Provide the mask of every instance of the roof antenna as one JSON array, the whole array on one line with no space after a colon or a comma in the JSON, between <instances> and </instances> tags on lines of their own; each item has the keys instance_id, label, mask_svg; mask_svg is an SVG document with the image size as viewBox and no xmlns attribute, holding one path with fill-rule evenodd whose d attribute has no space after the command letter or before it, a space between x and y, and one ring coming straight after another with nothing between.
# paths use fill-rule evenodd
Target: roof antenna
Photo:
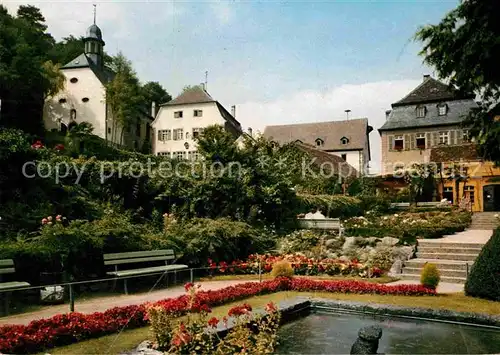
<instances>
[{"instance_id":1,"label":"roof antenna","mask_svg":"<svg viewBox=\"0 0 500 355\"><path fill-rule=\"evenodd\" d=\"M96 4L93 4L94 9L93 12L94 22L93 22L95 26L96 22Z\"/></svg>"},{"instance_id":2,"label":"roof antenna","mask_svg":"<svg viewBox=\"0 0 500 355\"><path fill-rule=\"evenodd\" d=\"M205 90L207 90L208 80L208 71L205 71L205 85L204 83Z\"/></svg>"},{"instance_id":3,"label":"roof antenna","mask_svg":"<svg viewBox=\"0 0 500 355\"><path fill-rule=\"evenodd\" d=\"M346 113L347 119L348 121L349 119L349 113L352 111L350 109L346 109L344 112Z\"/></svg>"}]
</instances>

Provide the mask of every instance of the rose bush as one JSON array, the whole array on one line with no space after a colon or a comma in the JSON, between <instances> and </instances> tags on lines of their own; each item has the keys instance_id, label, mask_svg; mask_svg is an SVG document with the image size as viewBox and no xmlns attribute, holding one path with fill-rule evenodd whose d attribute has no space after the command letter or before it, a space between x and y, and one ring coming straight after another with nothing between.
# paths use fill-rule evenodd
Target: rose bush
<instances>
[{"instance_id":1,"label":"rose bush","mask_svg":"<svg viewBox=\"0 0 500 355\"><path fill-rule=\"evenodd\" d=\"M97 312L90 314L73 313L58 315L50 318L33 321L27 325L8 325L0 327L0 353L38 353L44 349L63 345L116 332L126 328L134 328L144 326L148 324L147 308L158 307L163 310L165 314L180 315L193 308L205 312L208 308L258 295L288 290L301 291L313 291L380 294L387 295L435 295L436 291L420 285L398 285L392 286L367 283L356 281L318 281L303 279L276 279L262 282L250 282L215 290L201 291L197 292L196 303L190 306L190 297L185 295L152 303L122 307L116 307L103 312Z\"/></svg>"}]
</instances>

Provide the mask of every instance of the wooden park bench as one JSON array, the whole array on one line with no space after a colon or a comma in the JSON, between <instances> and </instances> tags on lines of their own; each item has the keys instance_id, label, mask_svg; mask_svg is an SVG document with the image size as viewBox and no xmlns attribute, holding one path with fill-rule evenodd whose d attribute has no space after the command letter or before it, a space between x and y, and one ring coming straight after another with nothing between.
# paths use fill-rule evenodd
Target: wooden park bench
<instances>
[{"instance_id":1,"label":"wooden park bench","mask_svg":"<svg viewBox=\"0 0 500 355\"><path fill-rule=\"evenodd\" d=\"M5 309L5 313L8 314L9 304L9 296L10 292L19 288L28 287L31 285L27 282L19 281L15 281L1 282L4 281L0 279L0 292L2 293L2 297L5 303L4 302ZM14 274L15 272L14 261L11 259L4 259L0 261L0 278L7 274Z\"/></svg>"},{"instance_id":2,"label":"wooden park bench","mask_svg":"<svg viewBox=\"0 0 500 355\"><path fill-rule=\"evenodd\" d=\"M124 291L128 295L127 282L128 277L152 274L162 272L166 272L187 269L188 265L174 264L167 264L171 261L175 260L175 255L173 250L156 250L152 251L143 251L119 253L103 254L105 266L114 266L114 271L107 272L107 275L112 276L116 279L120 278L124 278ZM150 263L152 262L163 262L164 265L148 267L120 270L117 267L128 264L133 264Z\"/></svg>"}]
</instances>

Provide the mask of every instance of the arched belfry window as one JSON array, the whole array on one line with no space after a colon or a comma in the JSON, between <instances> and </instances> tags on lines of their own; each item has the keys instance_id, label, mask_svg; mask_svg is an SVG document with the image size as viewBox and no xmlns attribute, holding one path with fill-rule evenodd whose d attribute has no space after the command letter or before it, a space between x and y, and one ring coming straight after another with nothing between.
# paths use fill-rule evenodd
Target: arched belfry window
<instances>
[{"instance_id":1,"label":"arched belfry window","mask_svg":"<svg viewBox=\"0 0 500 355\"><path fill-rule=\"evenodd\" d=\"M75 109L71 109L70 114L70 120L76 120L76 111Z\"/></svg>"}]
</instances>

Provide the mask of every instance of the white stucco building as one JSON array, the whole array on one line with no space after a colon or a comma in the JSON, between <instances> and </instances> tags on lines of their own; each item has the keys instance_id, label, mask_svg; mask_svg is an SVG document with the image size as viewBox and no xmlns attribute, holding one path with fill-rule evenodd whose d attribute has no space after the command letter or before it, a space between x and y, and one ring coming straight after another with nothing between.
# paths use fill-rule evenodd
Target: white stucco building
<instances>
[{"instance_id":1,"label":"white stucco building","mask_svg":"<svg viewBox=\"0 0 500 355\"><path fill-rule=\"evenodd\" d=\"M371 159L369 133L374 129L368 124L368 119L363 118L349 120L281 125L267 126L264 131L264 137L276 143L281 144L296 142L307 144L313 146L317 149L323 151L333 154L341 158L361 174L365 174L368 169L368 164Z\"/></svg>"},{"instance_id":2,"label":"white stucco building","mask_svg":"<svg viewBox=\"0 0 500 355\"><path fill-rule=\"evenodd\" d=\"M231 114L218 101L214 100L202 86L196 86L187 90L176 98L166 103L162 104L155 119L152 124L154 133L153 146L153 153L156 155L161 155L173 158L198 160L196 143L193 138L202 133L204 128L211 125L220 125L237 137L242 133L241 124L234 118L234 106Z\"/></svg>"},{"instance_id":3,"label":"white stucco building","mask_svg":"<svg viewBox=\"0 0 500 355\"><path fill-rule=\"evenodd\" d=\"M67 132L74 125L84 122L92 124L94 134L114 144L134 149L141 149L143 144L151 141L150 123L154 118L146 113L135 119L135 123L127 127L123 127L113 119L111 107L106 101L106 92L105 85L114 78L115 73L104 65L103 56L103 48L105 44L100 28L94 23L87 30L84 40L83 53L63 66L61 70L65 77L64 89L54 96L47 99L44 106L44 123L47 130Z\"/></svg>"}]
</instances>

